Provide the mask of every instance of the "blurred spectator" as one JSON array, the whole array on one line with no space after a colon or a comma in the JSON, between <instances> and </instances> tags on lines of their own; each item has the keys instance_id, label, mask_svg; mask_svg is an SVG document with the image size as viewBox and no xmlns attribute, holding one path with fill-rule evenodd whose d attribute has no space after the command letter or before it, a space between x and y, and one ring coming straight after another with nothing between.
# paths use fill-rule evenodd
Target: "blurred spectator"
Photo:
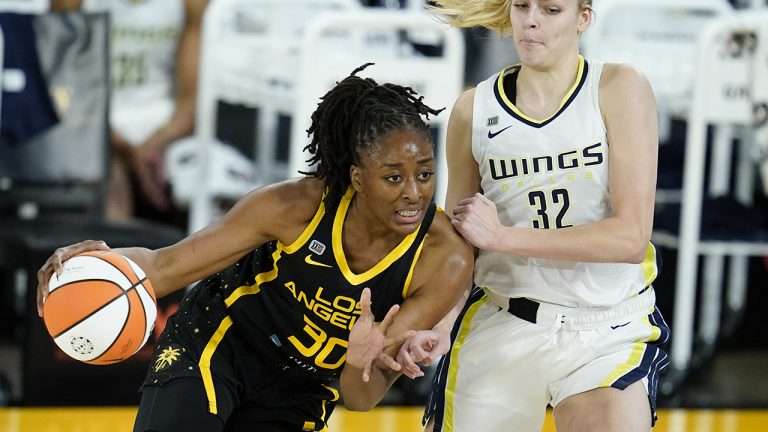
<instances>
[{"instance_id":1,"label":"blurred spectator","mask_svg":"<svg viewBox=\"0 0 768 432\"><path fill-rule=\"evenodd\" d=\"M152 0L134 1L112 0L52 0L51 9L57 11L109 11L111 20L110 46L112 85L110 120L113 150L107 202L107 217L116 220L139 216L163 220L172 212L163 165L163 155L170 144L193 133L195 112L198 63L202 16L206 5L206 0Z\"/></svg>"},{"instance_id":2,"label":"blurred spectator","mask_svg":"<svg viewBox=\"0 0 768 432\"><path fill-rule=\"evenodd\" d=\"M5 108L0 119L0 144L15 145L23 142L55 125L59 120L42 73L36 48L32 15L9 13L0 13L0 27L7 42L3 49L3 69L2 104Z\"/></svg>"}]
</instances>

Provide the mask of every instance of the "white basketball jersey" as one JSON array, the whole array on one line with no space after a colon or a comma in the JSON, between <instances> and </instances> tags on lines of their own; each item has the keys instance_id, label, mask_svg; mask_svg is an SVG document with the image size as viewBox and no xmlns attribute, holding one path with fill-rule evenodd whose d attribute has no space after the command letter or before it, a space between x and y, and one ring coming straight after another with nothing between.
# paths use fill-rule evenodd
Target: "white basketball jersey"
<instances>
[{"instance_id":1,"label":"white basketball jersey","mask_svg":"<svg viewBox=\"0 0 768 432\"><path fill-rule=\"evenodd\" d=\"M185 19L184 0L84 0L83 9L89 11L110 11L111 28L110 35L110 48L112 84L110 119L113 127L131 141L142 141L170 118L174 105L175 70L178 46Z\"/></svg>"},{"instance_id":2,"label":"white basketball jersey","mask_svg":"<svg viewBox=\"0 0 768 432\"><path fill-rule=\"evenodd\" d=\"M520 112L504 91L503 77L518 70L519 66L511 66L477 85L474 101L472 152L479 166L483 193L496 204L501 223L507 226L546 229L562 229L605 219L611 215L608 184L609 147L599 105L598 92L602 63L580 57L577 77L572 87L563 99L557 112L547 119L534 119ZM544 302L577 307L588 307L613 305L635 295L652 282L657 273L654 247L650 244L643 264L605 263L588 263L526 257L480 250L475 267L475 283L506 297L525 297Z\"/></svg>"}]
</instances>

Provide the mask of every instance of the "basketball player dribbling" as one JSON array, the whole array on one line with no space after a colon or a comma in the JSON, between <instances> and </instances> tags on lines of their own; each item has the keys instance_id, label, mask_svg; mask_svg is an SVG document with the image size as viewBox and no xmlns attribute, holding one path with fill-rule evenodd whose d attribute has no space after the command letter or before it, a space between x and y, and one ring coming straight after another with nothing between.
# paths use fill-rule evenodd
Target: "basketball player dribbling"
<instances>
[{"instance_id":1,"label":"basketball player dribbling","mask_svg":"<svg viewBox=\"0 0 768 432\"><path fill-rule=\"evenodd\" d=\"M457 27L483 26L513 37L520 63L506 68L461 95L453 109L449 125L447 147L449 178L446 206L455 227L478 249L474 278L476 287L462 311L457 310L435 330L447 329L457 314L450 352L442 358L426 417L429 431L541 431L547 405L552 405L557 431L649 431L655 419L655 399L659 373L669 362L661 347L669 339L669 330L656 306L652 282L657 274L656 251L650 242L655 194L658 136L654 96L646 78L630 65L602 63L579 55L579 36L593 20L592 0L437 0L433 10ZM398 358L432 359L441 352L423 348L446 347L432 330L412 338ZM407 361L403 363L409 376L418 374Z\"/></svg>"},{"instance_id":2,"label":"basketball player dribbling","mask_svg":"<svg viewBox=\"0 0 768 432\"><path fill-rule=\"evenodd\" d=\"M411 89L357 77L359 68L325 95L312 117L310 152L315 171L308 176L253 190L219 221L170 247L154 250L138 248L116 249L142 266L160 297L206 277L185 295L178 312L167 321L144 383L134 431L325 431L328 418L341 395L347 408L363 411L375 406L400 373L392 356L412 330L430 328L452 308L471 281L472 251L455 231L446 215L433 204L435 160L429 129L421 116L437 115ZM86 250L109 249L103 242L87 241L57 250L38 272L39 305L44 301L49 277L67 259Z\"/></svg>"}]
</instances>

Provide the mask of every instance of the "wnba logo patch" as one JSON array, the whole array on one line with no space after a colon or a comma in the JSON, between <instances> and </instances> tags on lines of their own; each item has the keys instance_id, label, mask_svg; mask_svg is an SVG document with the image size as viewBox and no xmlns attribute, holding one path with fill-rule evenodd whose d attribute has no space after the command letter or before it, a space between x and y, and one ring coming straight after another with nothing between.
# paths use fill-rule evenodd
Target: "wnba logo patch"
<instances>
[{"instance_id":1,"label":"wnba logo patch","mask_svg":"<svg viewBox=\"0 0 768 432\"><path fill-rule=\"evenodd\" d=\"M326 248L326 246L322 243L316 240L312 240L312 241L309 246L309 250L318 255L322 255Z\"/></svg>"}]
</instances>

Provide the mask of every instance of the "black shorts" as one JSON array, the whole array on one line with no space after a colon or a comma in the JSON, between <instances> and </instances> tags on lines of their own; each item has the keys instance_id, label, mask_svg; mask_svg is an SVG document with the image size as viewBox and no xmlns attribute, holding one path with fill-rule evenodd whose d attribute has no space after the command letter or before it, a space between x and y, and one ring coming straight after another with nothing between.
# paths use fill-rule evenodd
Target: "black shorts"
<instances>
[{"instance_id":1,"label":"black shorts","mask_svg":"<svg viewBox=\"0 0 768 432\"><path fill-rule=\"evenodd\" d=\"M203 286L197 286L185 296L178 312L170 318L158 342L141 391L142 395L134 431L269 431L315 431L323 429L339 397L337 380L302 369L280 352L267 337L242 333L233 325L222 333L220 325L227 319L224 307L214 290L208 290ZM210 373L201 373L200 362L209 340L218 331L221 337L210 357ZM216 413L211 408L212 394Z\"/></svg>"},{"instance_id":2,"label":"black shorts","mask_svg":"<svg viewBox=\"0 0 768 432\"><path fill-rule=\"evenodd\" d=\"M250 431L269 432L294 432L306 430L296 425L294 414L285 413L285 420L267 420L275 417L275 411L266 416L261 415L262 410L256 406L235 409L225 423L221 415L212 415L207 410L208 402L201 380L192 378L179 378L160 386L148 386L143 388L141 400L134 427L134 432L222 432ZM234 400L228 403L234 405Z\"/></svg>"}]
</instances>

